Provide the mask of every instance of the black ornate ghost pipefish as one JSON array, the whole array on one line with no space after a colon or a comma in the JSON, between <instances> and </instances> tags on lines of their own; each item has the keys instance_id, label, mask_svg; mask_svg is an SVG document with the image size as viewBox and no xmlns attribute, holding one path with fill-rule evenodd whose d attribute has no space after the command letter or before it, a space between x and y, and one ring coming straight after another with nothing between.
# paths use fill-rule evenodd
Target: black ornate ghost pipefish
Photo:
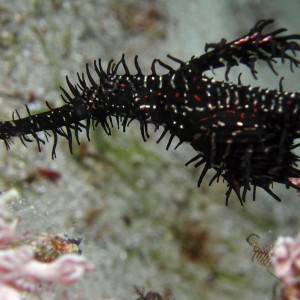
<instances>
[{"instance_id":1,"label":"black ornate ghost pipefish","mask_svg":"<svg viewBox=\"0 0 300 300\"><path fill-rule=\"evenodd\" d=\"M116 119L117 125L122 127L124 132L132 120L138 120L143 140L148 139L148 124L153 124L156 129L162 126L164 130L158 141L159 143L168 131L171 135L166 148L169 148L174 137L178 137L181 143L188 143L197 151L197 155L185 165L194 162L196 167L205 165L198 181L199 187L208 170L212 168L216 171L209 184L221 177L229 184L226 194L226 205L232 189L235 192L241 204L245 201L246 193L253 187L254 200L256 187L260 187L280 201L279 197L269 189L276 182L299 189L289 178L300 178L300 172L296 164L300 159L291 151L299 145L294 145L294 140L300 137L300 93L283 91L281 84L279 90L270 90L257 87L245 86L240 83L236 84L214 80L205 75L206 71L224 67L226 80L231 67L241 64L246 65L256 79L257 72L255 68L257 60L265 61L275 74L274 63L278 60L282 62L289 61L291 68L298 67L299 61L295 58L296 52L300 50L300 35L280 35L286 29L280 29L267 33L262 32L273 20L261 20L253 27L248 34L231 42L222 39L219 43L206 45L205 54L185 62L169 55L169 58L180 65L176 70L160 60L156 59L152 62L150 75L143 75L136 56L134 61L136 70L135 75L130 72L123 56L119 62L110 61L106 70L102 69L101 60L93 62L97 78L93 78L87 64L86 71L89 83L83 74L78 74L78 84L73 84L66 78L71 94L62 88L65 105L54 109L48 105L48 111L38 114L31 114L27 106L28 116L23 118L16 112L12 121L0 122L0 137L9 149L13 136L19 137L23 144L36 140L39 148L52 136L54 141L52 154L54 158L59 135L68 139L71 152L73 133L79 144L79 132L85 130L89 140L89 130L100 124L109 136L113 125L112 116ZM157 64L165 68L168 73L161 75L155 70ZM123 75L117 74L121 66L124 70ZM45 137L37 133L43 132Z\"/></svg>"}]
</instances>

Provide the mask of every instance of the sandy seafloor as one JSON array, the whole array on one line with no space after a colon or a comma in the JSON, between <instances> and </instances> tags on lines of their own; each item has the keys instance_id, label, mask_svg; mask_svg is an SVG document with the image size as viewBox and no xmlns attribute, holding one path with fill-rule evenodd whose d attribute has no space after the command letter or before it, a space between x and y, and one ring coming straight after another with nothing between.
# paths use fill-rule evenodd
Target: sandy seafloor
<instances>
[{"instance_id":1,"label":"sandy seafloor","mask_svg":"<svg viewBox=\"0 0 300 300\"><path fill-rule=\"evenodd\" d=\"M251 261L251 247L244 241L251 232L260 235L261 246L275 240L278 235L295 235L299 229L300 199L296 192L279 185L273 186L284 201L278 203L262 191L258 191L255 203L249 195L245 208L241 207L235 196L231 196L229 207L224 206L226 185L221 182L208 188L209 175L200 190L195 187L200 170L183 166L196 153L187 144L176 150L165 151L167 137L157 146L158 133L152 134L147 144L141 140L138 123L133 123L125 134L117 130L108 138L100 127L92 135L92 142L88 144L83 134L81 150L74 146L74 156L70 154L65 140L60 139L55 160L51 159L52 144L48 143L39 154L35 144L25 147L16 139L9 152L2 143L0 150L0 190L18 189L20 196L12 201L11 208L14 214L20 217L19 232L32 235L44 232L64 233L76 237L81 237L83 254L95 264L96 270L88 274L75 286L66 288L50 286L29 299L114 299L118 300L135 299L134 285L157 291L163 296L180 300L213 299L271 299L273 286L277 282L265 269ZM14 109L25 115L24 103L28 103L32 112L39 112L45 109L44 99L56 106L61 105L59 85L66 86L65 75L76 81L76 72L84 72L85 64L101 57L105 65L111 57L117 60L125 53L129 63L137 53L144 71L149 73L152 59L159 58L165 60L168 53L185 60L202 53L206 42L218 42L223 36L229 40L244 34L260 19L275 18L277 27L287 27L291 33L300 33L299 0L279 1L226 1L182 0L156 1L78 0L74 1L0 0L0 91L1 119L9 120ZM242 83L277 88L279 77L274 76L265 64L260 64L259 81L254 82L246 69L238 68L232 71L230 80L237 82L237 76L242 69ZM62 177L55 184L44 178L33 177L38 167L58 171ZM286 90L299 91L300 70L292 74L286 71L284 85ZM223 79L223 70L218 73L219 79ZM285 65L283 72L290 69Z\"/></svg>"}]
</instances>

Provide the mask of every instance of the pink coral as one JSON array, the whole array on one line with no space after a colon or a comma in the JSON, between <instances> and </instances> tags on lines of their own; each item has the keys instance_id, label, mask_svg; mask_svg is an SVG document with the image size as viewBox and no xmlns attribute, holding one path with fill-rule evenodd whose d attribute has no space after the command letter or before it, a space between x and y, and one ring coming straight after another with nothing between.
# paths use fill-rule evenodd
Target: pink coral
<instances>
[{"instance_id":1,"label":"pink coral","mask_svg":"<svg viewBox=\"0 0 300 300\"><path fill-rule=\"evenodd\" d=\"M275 274L280 281L282 289L281 290L282 293L281 298L283 300L300 300L300 234L296 238L284 237L279 237L276 242L270 254Z\"/></svg>"},{"instance_id":2,"label":"pink coral","mask_svg":"<svg viewBox=\"0 0 300 300\"><path fill-rule=\"evenodd\" d=\"M65 254L60 257L51 263L47 264L32 260L27 264L22 267L21 272L24 276L24 277L28 277L38 281L48 282L53 283L58 283L66 285L72 284L78 281L85 272L93 270L93 266L83 257L73 254Z\"/></svg>"},{"instance_id":3,"label":"pink coral","mask_svg":"<svg viewBox=\"0 0 300 300\"><path fill-rule=\"evenodd\" d=\"M20 292L35 292L41 283L54 283L68 285L77 282L84 273L92 270L93 266L86 259L75 254L65 254L59 257L50 263L44 263L34 259L34 251L32 247L28 246L21 246L10 249L8 247L8 243L16 240L16 234L13 227L13 222L9 222L6 213L5 206L1 200L3 201L0 196L0 244L1 248L0 253L0 300L20 300L21 298Z\"/></svg>"}]
</instances>

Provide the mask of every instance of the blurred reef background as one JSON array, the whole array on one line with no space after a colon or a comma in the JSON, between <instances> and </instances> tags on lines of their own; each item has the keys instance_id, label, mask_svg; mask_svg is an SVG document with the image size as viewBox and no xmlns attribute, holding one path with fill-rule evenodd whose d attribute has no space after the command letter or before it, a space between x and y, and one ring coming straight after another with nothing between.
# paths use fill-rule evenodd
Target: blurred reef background
<instances>
[{"instance_id":1,"label":"blurred reef background","mask_svg":"<svg viewBox=\"0 0 300 300\"><path fill-rule=\"evenodd\" d=\"M270 299L275 279L261 267L251 261L252 252L245 240L251 232L260 235L261 246L270 242L280 235L295 235L300 227L299 215L300 199L297 193L282 186L275 186L284 202L278 203L262 191L258 191L255 203L249 194L245 209L241 207L236 197L232 195L228 207L224 206L226 185L220 182L209 187L209 175L199 190L196 185L200 170L183 166L196 152L187 145L166 151L167 137L157 146L156 141L160 134L153 131L147 143L142 140L137 123L133 122L125 134L116 128L109 138L100 127L93 133L90 144L82 134L81 145L74 147L74 155L70 154L66 140L59 139L56 160L51 159L52 143L48 143L39 154L35 142L25 148L17 138L8 152L3 142L0 147L0 190L4 192L11 188L17 189L20 196L11 203L11 210L21 218L17 229L24 235L46 232L64 233L71 237L82 238L82 253L96 265L96 271L88 274L72 288L52 288L39 299L87 299L96 300L109 299L122 300L135 298L133 285L144 286L146 290L156 290L163 296L179 300L206 299ZM112 58L119 61L123 52L133 71L133 56L138 53L140 63L145 73L150 73L151 60L158 58L167 61L167 53L184 60L202 54L206 42L219 42L222 37L231 40L245 34L260 19L275 19L274 28L286 27L290 33L300 33L300 1L229 0L225 1L209 0L73 0L27 0L0 1L0 120L11 119L12 110L17 109L22 116L26 116L25 103L35 113L46 110L45 100L55 107L62 105L59 86L66 87L65 76L69 76L73 83L77 82L76 72L85 72L85 65L100 57L105 64ZM238 74L242 71L242 83L278 89L279 78L261 63L258 81L254 80L246 69L236 68L230 72L230 80L236 83ZM291 74L287 65L277 69L284 74L284 88L289 91L300 91L300 69ZM224 80L224 69L217 72L217 79Z\"/></svg>"}]
</instances>

